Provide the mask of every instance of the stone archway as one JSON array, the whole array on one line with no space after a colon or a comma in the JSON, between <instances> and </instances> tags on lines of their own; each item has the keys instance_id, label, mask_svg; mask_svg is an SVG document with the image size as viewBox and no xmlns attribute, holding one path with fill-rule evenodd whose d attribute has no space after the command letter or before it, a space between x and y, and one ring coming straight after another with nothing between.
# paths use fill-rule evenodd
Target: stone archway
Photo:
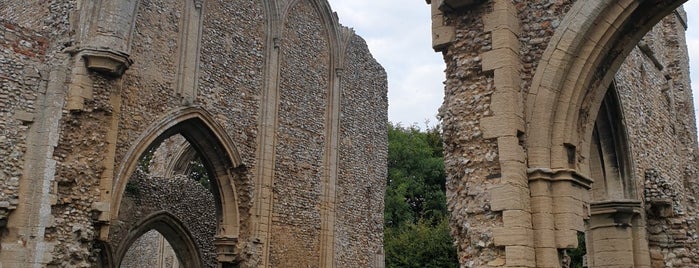
<instances>
[{"instance_id":1,"label":"stone archway","mask_svg":"<svg viewBox=\"0 0 699 268\"><path fill-rule=\"evenodd\" d=\"M588 266L593 267L613 264L637 267L650 267L650 261L646 236L646 228L643 218L643 207L637 191L630 159L631 155L627 140L626 125L623 118L622 105L619 101L614 82L607 91L597 114L591 139L590 158L590 176L595 179L591 191L590 213L586 226L586 258Z\"/></svg>"},{"instance_id":2,"label":"stone archway","mask_svg":"<svg viewBox=\"0 0 699 268\"><path fill-rule=\"evenodd\" d=\"M161 211L144 217L144 219L134 226L128 233L125 239L117 249L115 267L120 267L123 260L132 244L143 235L151 230L155 230L163 236L172 247L176 254L180 267L186 267L199 268L204 267L199 249L196 246L190 233L184 225L173 215L165 211Z\"/></svg>"},{"instance_id":3,"label":"stone archway","mask_svg":"<svg viewBox=\"0 0 699 268\"><path fill-rule=\"evenodd\" d=\"M590 159L596 159L591 154L600 153L593 137L599 137L599 125L622 122L619 116L611 116L612 121L599 119L608 118L615 112L608 109L620 109L620 103L610 96L608 88L626 57L645 34L663 18L685 1L576 1L554 34L537 67L525 108L527 131L527 159L530 170L536 170L540 167L552 170L570 170L571 184L564 187L575 190L572 195L578 198L566 198L567 192L553 185L552 200L568 200L554 205L555 247L537 245L537 266L551 261L555 249L570 248L577 246L577 233L588 229L588 264L597 265L613 263L647 268L650 264L642 213L642 201L638 199L632 176L628 174L629 162L623 155L626 145L615 144L615 148L601 149L602 153L617 158L615 168L628 169L619 171L617 175L598 173ZM532 214L536 239L542 240L546 235L535 230L549 226ZM608 187L595 187L609 179L619 184L611 195ZM608 138L615 137L617 142L625 142L621 133L612 134L614 129L606 128ZM585 228L582 221L590 216L589 228ZM594 196L599 188L606 192L604 196ZM530 181L538 179L538 174L530 172ZM627 258L618 259L611 255L626 254ZM601 244L598 240L603 232L605 241ZM585 176L588 180L575 180ZM616 240L607 239L611 234ZM604 247L615 244L619 247Z\"/></svg>"},{"instance_id":4,"label":"stone archway","mask_svg":"<svg viewBox=\"0 0 699 268\"><path fill-rule=\"evenodd\" d=\"M165 168L166 175L183 174L187 174L191 173L191 169L192 167L190 163L195 160L196 160L197 156L196 150L192 146L188 144L182 144L179 148L175 156L176 161L171 161L169 165Z\"/></svg>"},{"instance_id":5,"label":"stone archway","mask_svg":"<svg viewBox=\"0 0 699 268\"><path fill-rule=\"evenodd\" d=\"M202 109L188 107L173 111L147 129L137 143L127 154L128 159L120 169L113 187L113 202L111 208L112 222L118 221L123 198L129 181L136 170L140 160L145 153L153 150L165 140L174 135L181 135L187 142L187 147L191 147L196 153L209 174L216 212L217 223L215 238L213 242L216 247L217 261L224 263L232 263L238 260L236 247L240 232L237 194L234 182L237 177L236 169L242 166L241 160L235 147L230 139L221 126L218 125L210 114Z\"/></svg>"},{"instance_id":6,"label":"stone archway","mask_svg":"<svg viewBox=\"0 0 699 268\"><path fill-rule=\"evenodd\" d=\"M531 94L525 107L529 132L527 143L530 166L550 166L554 168L568 168L567 157L568 149L565 144L571 144L578 148L576 153L585 156L589 155L589 144L597 111L615 74L626 57L646 33L664 17L686 1L681 0L669 1L627 1L579 1L574 4L552 37L550 42L540 61L531 85ZM583 162L575 165L582 171L587 171L587 163Z\"/></svg>"},{"instance_id":7,"label":"stone archway","mask_svg":"<svg viewBox=\"0 0 699 268\"><path fill-rule=\"evenodd\" d=\"M609 116L609 110L601 109L610 84L625 59L648 31L685 1L680 0L656 1L551 1L547 2L497 0L485 1L432 0L433 48L443 53L446 64L445 101L440 110L444 130L448 205L450 209L452 233L457 236L462 266L483 266L561 267L566 250L578 247L578 234L586 230L585 220L597 215L611 221L603 224L631 226L619 241L626 239L634 254L622 264L648 266L648 253L638 241L644 240L643 220L642 178L621 172L600 173L601 161L592 157L606 154L608 168L624 169L630 166L624 158L623 146L614 145L601 151L599 137L624 137L609 133L619 129L594 127L599 115ZM615 183L612 196L592 196L606 178Z\"/></svg>"}]
</instances>

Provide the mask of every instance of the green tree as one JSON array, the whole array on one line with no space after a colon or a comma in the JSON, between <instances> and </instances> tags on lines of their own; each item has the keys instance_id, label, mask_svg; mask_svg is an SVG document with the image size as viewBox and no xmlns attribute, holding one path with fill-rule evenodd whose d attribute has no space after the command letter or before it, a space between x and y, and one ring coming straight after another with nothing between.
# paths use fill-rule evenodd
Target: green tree
<instances>
[{"instance_id":1,"label":"green tree","mask_svg":"<svg viewBox=\"0 0 699 268\"><path fill-rule=\"evenodd\" d=\"M456 251L449 233L446 204L445 187L445 175L442 151L442 144L439 127L429 128L424 131L415 126L405 127L389 123L388 130L389 151L388 156L388 173L386 194L384 223L385 227L384 244L387 267L458 267Z\"/></svg>"}]
</instances>

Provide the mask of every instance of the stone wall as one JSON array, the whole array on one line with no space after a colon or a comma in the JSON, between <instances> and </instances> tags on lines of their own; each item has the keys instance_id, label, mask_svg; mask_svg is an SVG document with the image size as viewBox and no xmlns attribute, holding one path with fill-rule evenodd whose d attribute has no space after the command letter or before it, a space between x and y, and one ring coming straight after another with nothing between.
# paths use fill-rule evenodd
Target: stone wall
<instances>
[{"instance_id":1,"label":"stone wall","mask_svg":"<svg viewBox=\"0 0 699 268\"><path fill-rule=\"evenodd\" d=\"M71 44L66 34L70 31L68 12L76 4L72 1L35 2L32 6L17 2L8 1L0 4L0 37L0 67L2 74L0 78L1 111L2 139L0 185L3 189L0 199L3 234L0 258L5 265L11 267L45 264L55 241L53 234L54 222L50 208L51 204L57 202L54 180L56 163L52 156L58 137L57 123L62 114L64 98L63 87L65 83L66 55L61 51ZM28 247L35 249L31 253L23 250ZM11 212L13 216L7 218L7 212Z\"/></svg>"},{"instance_id":2,"label":"stone wall","mask_svg":"<svg viewBox=\"0 0 699 268\"><path fill-rule=\"evenodd\" d=\"M687 49L683 32L685 22L684 11L680 10L665 18L644 37L641 44L629 55L615 78L615 84L619 93L624 111L634 162L634 176L644 199L647 215L648 241L651 253L651 260L654 267L691 267L697 265L699 253L696 249L697 241L697 195L696 134L691 90L689 85Z\"/></svg>"},{"instance_id":3,"label":"stone wall","mask_svg":"<svg viewBox=\"0 0 699 268\"><path fill-rule=\"evenodd\" d=\"M280 69L279 125L276 135L278 142L276 151L275 180L273 188L274 196L271 235L272 240L289 241L289 243L273 245L270 251L271 257L270 266L311 266L320 261L320 235L321 217L320 210L321 184L324 173L323 160L328 139L324 134L327 124L326 106L328 102L328 95L326 90L329 86L327 75L329 71L329 44L325 30L320 22L320 18L310 2L302 1L291 7L284 23L280 45L282 51ZM304 164L299 165L294 159L303 159Z\"/></svg>"},{"instance_id":4,"label":"stone wall","mask_svg":"<svg viewBox=\"0 0 699 268\"><path fill-rule=\"evenodd\" d=\"M548 45L550 40L556 29L561 23L565 14L569 11L573 1L568 0L560 1L537 0L531 1L522 1L516 0L514 2L521 25L521 33L518 38L521 44L520 51L520 57L522 64L522 69L520 73L521 83L521 88L530 88L534 74L538 65L538 61L541 57ZM523 101L526 101L527 94L523 94Z\"/></svg>"},{"instance_id":5,"label":"stone wall","mask_svg":"<svg viewBox=\"0 0 699 268\"><path fill-rule=\"evenodd\" d=\"M162 267L175 268L179 267L176 254L168 242L164 238L162 235L155 230L151 230L141 236L132 246L126 254L120 266L127 268L150 267Z\"/></svg>"},{"instance_id":6,"label":"stone wall","mask_svg":"<svg viewBox=\"0 0 699 268\"><path fill-rule=\"evenodd\" d=\"M346 61L359 63L347 66L340 72L343 78L342 91L342 115L340 123L341 131L339 154L339 170L336 194L338 198L336 202L338 214L336 222L337 237L334 247L347 250L338 251L336 267L383 267L383 238L382 234L384 205L382 196L384 190L383 186L388 175L370 176L379 172L385 172L384 168L387 164L387 136L385 124L388 120L385 114L378 115L370 111L387 109L386 95L374 89L386 87L384 79L371 79L375 75L386 76L382 68L370 55L366 43L354 34L350 40L346 49ZM362 258L356 258L351 252L362 252ZM373 141L368 137L376 137Z\"/></svg>"},{"instance_id":7,"label":"stone wall","mask_svg":"<svg viewBox=\"0 0 699 268\"><path fill-rule=\"evenodd\" d=\"M40 105L37 100L43 81L41 73L41 62L47 48L47 40L37 33L5 20L0 20L0 68L0 130L0 162L4 163L0 172L0 188L4 189L0 193L0 225L6 225L7 215L16 208L19 202L19 190L27 144L26 140L30 124L34 121L34 114Z\"/></svg>"},{"instance_id":8,"label":"stone wall","mask_svg":"<svg viewBox=\"0 0 699 268\"><path fill-rule=\"evenodd\" d=\"M111 243L115 249L122 246L128 232L139 227L138 223L146 216L161 211L166 211L177 217L188 230L201 253L202 261L206 267L216 267L215 249L213 243L216 226L216 209L213 196L210 191L194 180L184 176L177 176L170 178L153 177L138 171L130 180L125 197L122 201L122 209L119 216L119 221L117 225L112 226ZM156 243L150 243L150 247L139 247L139 243L127 245L128 250L135 250L131 253L132 265L140 262L132 260L136 256L142 256L142 260L151 262L162 254L154 251L156 248L151 247ZM148 237L148 231L140 237L153 239L152 235ZM165 239L172 239L170 236Z\"/></svg>"},{"instance_id":9,"label":"stone wall","mask_svg":"<svg viewBox=\"0 0 699 268\"><path fill-rule=\"evenodd\" d=\"M443 54L446 65L445 100L439 112L444 130L448 206L450 210L452 235L456 238L461 265L465 267L560 267L568 263L566 250L578 247L577 232L588 232L588 250L600 250L626 257L595 256L590 252L588 262L598 265L624 265L636 267L688 267L696 265L696 194L697 144L684 34L686 19L683 11L674 9L683 1L669 1L656 5L636 5L629 1L492 1L432 0L433 48ZM597 149L592 147L595 121L609 87L619 93L621 118L608 118L625 133L612 134L627 140L628 148L622 143L602 158L612 157L617 168L628 157L631 171L623 175L621 186L629 195L597 199L592 190L607 182L592 165ZM601 229L608 236L600 238ZM604 229L614 225L617 230ZM625 243L613 245L612 240Z\"/></svg>"},{"instance_id":10,"label":"stone wall","mask_svg":"<svg viewBox=\"0 0 699 268\"><path fill-rule=\"evenodd\" d=\"M448 209L451 215L452 237L463 237L457 241L460 262L469 267L481 266L491 261L504 257L504 249L495 246L493 239L493 226L502 226L502 214L491 209L489 189L500 183L497 179L501 173L497 148L497 141L492 139L483 139L484 132L479 121L493 114L491 103L495 85L493 73L484 70L481 54L493 48L491 33L483 31L484 19L477 15L493 8L492 3L487 3L459 14L464 18L445 16L446 24L454 24L457 40L444 54L447 69L445 87L445 98L438 115L442 122L446 171L448 175L446 184ZM432 4L433 12L437 6Z\"/></svg>"},{"instance_id":11,"label":"stone wall","mask_svg":"<svg viewBox=\"0 0 699 268\"><path fill-rule=\"evenodd\" d=\"M218 205L217 220L199 220L220 225L205 240L206 267L216 261L250 267L277 265L328 267L336 262L381 265L369 262L380 252L383 189L385 174L386 75L358 36L338 23L326 0L281 1L225 1L203 0L177 1L162 0L93 2L63 1L0 2L0 105L1 140L0 214L9 215L1 242L0 263L3 267L54 266L90 267L115 264L124 242L123 235L148 213L143 212L125 222L123 215L140 211L124 204L170 202L168 197L186 193L167 184L159 190L173 190L157 200L135 198L124 193L140 180L136 173L141 157L166 139L179 134L197 151L207 169L215 175L214 203ZM354 206L366 206L366 198L371 198L371 207L356 216ZM339 152L340 137L352 137L351 144L343 144L343 157ZM340 75L342 69L351 70L346 79L362 79L350 82ZM346 248L338 246L344 241L362 241ZM184 219L174 208L162 208ZM177 161L161 154L156 160ZM339 127L345 118L352 127ZM349 159L347 152L362 153ZM169 165L157 162L159 170ZM335 190L342 182L342 191Z\"/></svg>"}]
</instances>

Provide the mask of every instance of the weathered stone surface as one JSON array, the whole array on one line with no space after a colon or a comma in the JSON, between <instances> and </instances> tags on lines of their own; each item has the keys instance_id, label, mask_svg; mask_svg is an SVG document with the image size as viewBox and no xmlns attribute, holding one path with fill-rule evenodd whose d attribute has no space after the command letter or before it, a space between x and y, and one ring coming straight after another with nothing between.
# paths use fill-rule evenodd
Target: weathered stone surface
<instances>
[{"instance_id":1,"label":"weathered stone surface","mask_svg":"<svg viewBox=\"0 0 699 268\"><path fill-rule=\"evenodd\" d=\"M386 171L387 74L369 52L365 42L350 29L340 25L326 0L282 1L209 1L195 0L91 1L62 0L26 2L6 1L0 2L0 206L1 239L0 267L91 267L117 264L127 242L123 235L158 209L174 215L193 236L202 257L201 263L185 262L180 264L213 267L223 261L246 267L288 266L292 267L381 266L383 200ZM189 185L170 183L148 192L148 200L123 194L137 179L136 170L146 162L154 169L149 178L169 178L191 169L197 157L209 173L215 174L212 202L193 201ZM186 245L171 245L179 255ZM152 163L141 157L153 154ZM205 235L196 226L208 227Z\"/></svg>"},{"instance_id":2,"label":"weathered stone surface","mask_svg":"<svg viewBox=\"0 0 699 268\"><path fill-rule=\"evenodd\" d=\"M578 230L588 233L588 261L591 266L660 267L691 267L699 264L697 225L697 138L688 77L688 64L684 33L684 11L675 9L682 1L666 1L661 4L639 4L634 1L526 1L492 0L472 5L462 10L432 10L433 21L456 30L455 39L441 48L446 64L445 99L439 113L442 123L447 174L447 193L452 232L456 239L461 263L463 267L511 266L561 267L565 259L564 250L577 245ZM469 245L479 234L492 234L496 247L476 248ZM512 243L532 246L532 252L510 250ZM528 185L521 185L518 176L525 169L528 175ZM613 204L591 214L591 205ZM618 258L604 251L608 249L625 256ZM534 264L523 261L532 256ZM606 227L598 223L603 216ZM525 215L514 211L532 212Z\"/></svg>"}]
</instances>

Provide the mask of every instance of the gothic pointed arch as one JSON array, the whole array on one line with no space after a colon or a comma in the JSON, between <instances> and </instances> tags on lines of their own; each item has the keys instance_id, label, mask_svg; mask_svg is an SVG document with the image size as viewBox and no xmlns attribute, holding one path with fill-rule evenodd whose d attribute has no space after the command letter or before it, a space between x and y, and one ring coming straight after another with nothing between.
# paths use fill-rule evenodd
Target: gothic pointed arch
<instances>
[{"instance_id":1,"label":"gothic pointed arch","mask_svg":"<svg viewBox=\"0 0 699 268\"><path fill-rule=\"evenodd\" d=\"M93 250L98 252L97 257L95 264L97 268L107 268L116 267L115 262L113 255L113 250L110 244L104 241L96 240L93 245Z\"/></svg>"},{"instance_id":2,"label":"gothic pointed arch","mask_svg":"<svg viewBox=\"0 0 699 268\"><path fill-rule=\"evenodd\" d=\"M136 170L139 160L144 153L157 146L164 140L176 134L181 134L201 157L202 162L210 174L213 187L212 192L216 200L216 207L219 220L218 235L224 237L237 238L240 231L240 226L237 195L233 181L235 178L234 169L242 166L242 161L237 149L224 129L214 120L213 116L203 109L194 107L187 107L174 110L150 126L126 154L125 160L118 170L112 192L111 219L116 220L119 214L119 206L127 183L131 175Z\"/></svg>"},{"instance_id":3,"label":"gothic pointed arch","mask_svg":"<svg viewBox=\"0 0 699 268\"><path fill-rule=\"evenodd\" d=\"M185 142L184 144L180 144L174 156L174 161L169 162L165 170L165 176L171 176L177 174L185 175L189 175L192 171L192 167L191 162L197 159L197 151L190 144Z\"/></svg>"},{"instance_id":4,"label":"gothic pointed arch","mask_svg":"<svg viewBox=\"0 0 699 268\"><path fill-rule=\"evenodd\" d=\"M150 230L156 230L166 239L173 248L176 254L181 267L186 267L199 268L204 266L200 252L195 243L189 230L173 215L165 211L160 211L147 216L133 227L128 232L125 240L119 245L115 255L117 256L115 267L119 267L128 250L137 239Z\"/></svg>"},{"instance_id":5,"label":"gothic pointed arch","mask_svg":"<svg viewBox=\"0 0 699 268\"><path fill-rule=\"evenodd\" d=\"M590 170L588 174L596 180L592 185L592 201L622 200L634 200L638 199L637 187L633 179L633 172L630 149L627 140L626 126L622 112L621 105L613 82L607 91L599 109L594 125L590 146Z\"/></svg>"},{"instance_id":6,"label":"gothic pointed arch","mask_svg":"<svg viewBox=\"0 0 699 268\"><path fill-rule=\"evenodd\" d=\"M645 235L646 230L642 214L642 205L637 188L632 166L630 147L627 141L626 125L623 114L622 104L619 99L616 85L613 81L607 90L600 106L597 111L590 139L589 171L586 171L594 181L591 186L589 210L585 233L585 241L588 264L592 267L609 264L608 256L619 255L618 262L639 267L644 267L650 263L647 255L648 245ZM619 246L616 248L608 248L611 244Z\"/></svg>"},{"instance_id":7,"label":"gothic pointed arch","mask_svg":"<svg viewBox=\"0 0 699 268\"><path fill-rule=\"evenodd\" d=\"M627 56L645 34L659 21L686 1L625 1L578 1L573 4L552 37L536 69L525 107L527 130L526 143L530 182L538 178L537 172L544 169L553 172L570 172L570 178L584 177L588 180L571 180L573 184L565 186L586 191L578 191L580 199L572 199L569 205L584 208L576 215L572 214L555 218L554 222L566 228L556 229L556 249L577 247L576 232L587 232L588 261L594 266L607 264L608 257L622 254L608 250L605 246L615 244L625 248L632 248L633 252L626 252L620 263L636 267L645 267L649 262L641 205L630 169L628 147L625 143L625 135L618 101L610 87L616 73ZM546 256L537 252L537 263ZM534 224L534 229L544 229L542 225ZM554 199L558 195L554 184ZM584 227L582 220L589 217Z\"/></svg>"},{"instance_id":8,"label":"gothic pointed arch","mask_svg":"<svg viewBox=\"0 0 699 268\"><path fill-rule=\"evenodd\" d=\"M527 141L529 167L570 168L568 155L572 152L580 159L580 163L571 163L576 167L581 164L585 170L589 153L589 145L597 112L593 107L599 107L614 76L623 61L640 39L659 21L682 4L684 0L661 1L662 5L652 1L577 1L572 7L556 30L537 67L525 108L528 128Z\"/></svg>"}]
</instances>

